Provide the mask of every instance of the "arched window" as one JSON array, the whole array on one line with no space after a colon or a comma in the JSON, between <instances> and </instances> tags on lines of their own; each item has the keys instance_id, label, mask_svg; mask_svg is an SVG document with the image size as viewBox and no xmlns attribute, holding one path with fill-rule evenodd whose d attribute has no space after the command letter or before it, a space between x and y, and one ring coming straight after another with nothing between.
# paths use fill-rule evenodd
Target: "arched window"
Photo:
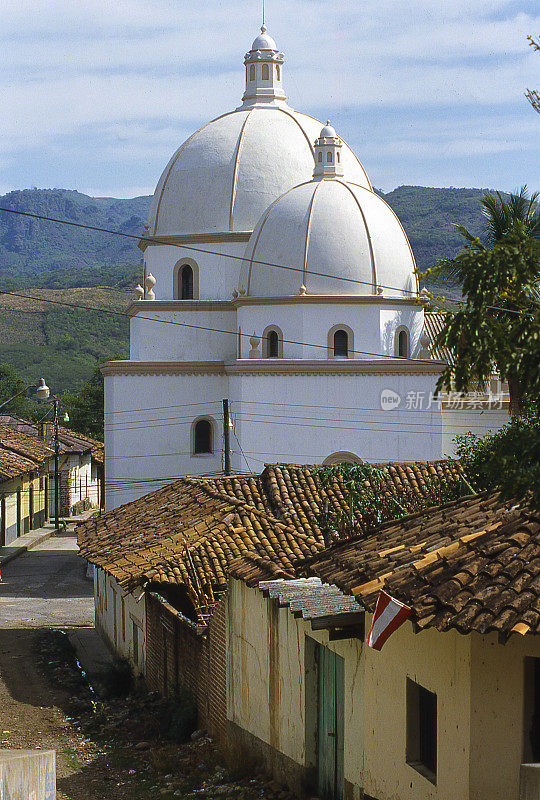
<instances>
[{"instance_id":1,"label":"arched window","mask_svg":"<svg viewBox=\"0 0 540 800\"><path fill-rule=\"evenodd\" d=\"M195 300L199 298L199 272L197 263L192 258L183 258L176 263L173 272L173 298L176 300Z\"/></svg>"},{"instance_id":2,"label":"arched window","mask_svg":"<svg viewBox=\"0 0 540 800\"><path fill-rule=\"evenodd\" d=\"M194 425L193 434L193 452L195 455L200 454L209 454L213 453L213 427L211 421L203 418L196 421Z\"/></svg>"},{"instance_id":3,"label":"arched window","mask_svg":"<svg viewBox=\"0 0 540 800\"><path fill-rule=\"evenodd\" d=\"M334 353L333 353L335 357L348 357L349 353L348 338L347 332L341 329L337 329L334 334Z\"/></svg>"},{"instance_id":4,"label":"arched window","mask_svg":"<svg viewBox=\"0 0 540 800\"><path fill-rule=\"evenodd\" d=\"M270 326L263 331L262 339L263 345L263 357L268 358L283 358L283 335L281 330L275 326Z\"/></svg>"},{"instance_id":5,"label":"arched window","mask_svg":"<svg viewBox=\"0 0 540 800\"><path fill-rule=\"evenodd\" d=\"M329 151L327 154L327 162L330 163L331 163L333 159L332 158L332 152Z\"/></svg>"},{"instance_id":6,"label":"arched window","mask_svg":"<svg viewBox=\"0 0 540 800\"><path fill-rule=\"evenodd\" d=\"M278 63L276 66L276 74L278 82L281 78L280 77L280 66Z\"/></svg>"},{"instance_id":7,"label":"arched window","mask_svg":"<svg viewBox=\"0 0 540 800\"><path fill-rule=\"evenodd\" d=\"M340 163L340 155L339 150L336 154L337 163Z\"/></svg>"},{"instance_id":8,"label":"arched window","mask_svg":"<svg viewBox=\"0 0 540 800\"><path fill-rule=\"evenodd\" d=\"M334 325L328 332L327 339L327 358L354 358L354 332L348 325L342 323Z\"/></svg>"},{"instance_id":9,"label":"arched window","mask_svg":"<svg viewBox=\"0 0 540 800\"><path fill-rule=\"evenodd\" d=\"M318 155L318 162L322 162L323 160L323 156L322 152L319 152Z\"/></svg>"},{"instance_id":10,"label":"arched window","mask_svg":"<svg viewBox=\"0 0 540 800\"><path fill-rule=\"evenodd\" d=\"M396 332L395 343L395 355L404 358L410 358L410 337L408 329L402 325Z\"/></svg>"},{"instance_id":11,"label":"arched window","mask_svg":"<svg viewBox=\"0 0 540 800\"><path fill-rule=\"evenodd\" d=\"M189 265L186 264L181 267L179 272L180 276L180 289L179 293L180 299L186 300L193 299L193 268Z\"/></svg>"},{"instance_id":12,"label":"arched window","mask_svg":"<svg viewBox=\"0 0 540 800\"><path fill-rule=\"evenodd\" d=\"M262 79L265 80L269 80L269 65L267 64L263 64L262 67Z\"/></svg>"},{"instance_id":13,"label":"arched window","mask_svg":"<svg viewBox=\"0 0 540 800\"><path fill-rule=\"evenodd\" d=\"M250 81L254 81L255 79L255 65L251 65L250 68Z\"/></svg>"},{"instance_id":14,"label":"arched window","mask_svg":"<svg viewBox=\"0 0 540 800\"><path fill-rule=\"evenodd\" d=\"M278 357L278 348L279 342L278 335L276 331L271 331L268 336L268 358L274 358Z\"/></svg>"}]
</instances>

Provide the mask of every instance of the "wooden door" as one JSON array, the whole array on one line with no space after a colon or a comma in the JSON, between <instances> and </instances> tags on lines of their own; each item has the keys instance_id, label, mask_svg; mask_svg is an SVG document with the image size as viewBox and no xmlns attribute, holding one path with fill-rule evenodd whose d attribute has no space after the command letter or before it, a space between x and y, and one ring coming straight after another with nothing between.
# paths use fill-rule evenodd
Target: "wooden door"
<instances>
[{"instance_id":1,"label":"wooden door","mask_svg":"<svg viewBox=\"0 0 540 800\"><path fill-rule=\"evenodd\" d=\"M325 800L343 800L344 792L344 773L343 769L344 755L344 660L326 647L319 645L318 650L318 718L317 759L318 793Z\"/></svg>"}]
</instances>

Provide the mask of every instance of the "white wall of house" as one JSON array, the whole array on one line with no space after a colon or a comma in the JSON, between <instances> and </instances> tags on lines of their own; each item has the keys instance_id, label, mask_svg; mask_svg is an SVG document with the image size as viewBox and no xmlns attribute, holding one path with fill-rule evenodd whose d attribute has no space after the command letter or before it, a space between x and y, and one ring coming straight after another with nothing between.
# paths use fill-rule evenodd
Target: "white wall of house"
<instances>
[{"instance_id":1,"label":"white wall of house","mask_svg":"<svg viewBox=\"0 0 540 800\"><path fill-rule=\"evenodd\" d=\"M94 594L96 627L103 637L112 651L120 657L128 659L135 673L144 675L145 671L146 651L146 625L144 596L139 600L140 593L128 593L120 587L114 578L101 569L96 567L94 571Z\"/></svg>"},{"instance_id":2,"label":"white wall of house","mask_svg":"<svg viewBox=\"0 0 540 800\"><path fill-rule=\"evenodd\" d=\"M87 499L96 508L99 504L100 491L97 470L92 466L91 451L83 453L76 453L60 454L61 485L67 488L67 494L70 512L79 503ZM54 459L50 459L49 464L49 503L50 515L54 516L55 500L55 480Z\"/></svg>"}]
</instances>

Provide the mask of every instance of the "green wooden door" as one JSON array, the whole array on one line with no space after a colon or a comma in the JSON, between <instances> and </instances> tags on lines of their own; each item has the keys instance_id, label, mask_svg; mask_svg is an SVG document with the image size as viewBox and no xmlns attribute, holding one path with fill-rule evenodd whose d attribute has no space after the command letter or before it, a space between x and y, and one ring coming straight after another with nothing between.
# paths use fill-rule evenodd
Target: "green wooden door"
<instances>
[{"instance_id":1,"label":"green wooden door","mask_svg":"<svg viewBox=\"0 0 540 800\"><path fill-rule=\"evenodd\" d=\"M317 755L318 789L320 796L326 800L343 800L344 788L343 756L344 750L344 660L324 646L318 645L318 724Z\"/></svg>"}]
</instances>

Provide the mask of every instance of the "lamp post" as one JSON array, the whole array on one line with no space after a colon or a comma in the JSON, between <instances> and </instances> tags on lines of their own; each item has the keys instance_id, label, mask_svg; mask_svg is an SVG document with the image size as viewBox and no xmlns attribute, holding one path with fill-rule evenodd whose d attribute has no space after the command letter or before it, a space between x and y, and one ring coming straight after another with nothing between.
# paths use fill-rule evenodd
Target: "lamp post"
<instances>
[{"instance_id":1,"label":"lamp post","mask_svg":"<svg viewBox=\"0 0 540 800\"><path fill-rule=\"evenodd\" d=\"M53 395L52 400L54 412L54 452L55 474L55 529L59 532L59 505L60 501L59 494L59 447L58 424L58 417L59 401L58 397ZM47 401L50 397L50 390L46 383L44 378L41 378L36 389L36 394L38 401Z\"/></svg>"}]
</instances>

